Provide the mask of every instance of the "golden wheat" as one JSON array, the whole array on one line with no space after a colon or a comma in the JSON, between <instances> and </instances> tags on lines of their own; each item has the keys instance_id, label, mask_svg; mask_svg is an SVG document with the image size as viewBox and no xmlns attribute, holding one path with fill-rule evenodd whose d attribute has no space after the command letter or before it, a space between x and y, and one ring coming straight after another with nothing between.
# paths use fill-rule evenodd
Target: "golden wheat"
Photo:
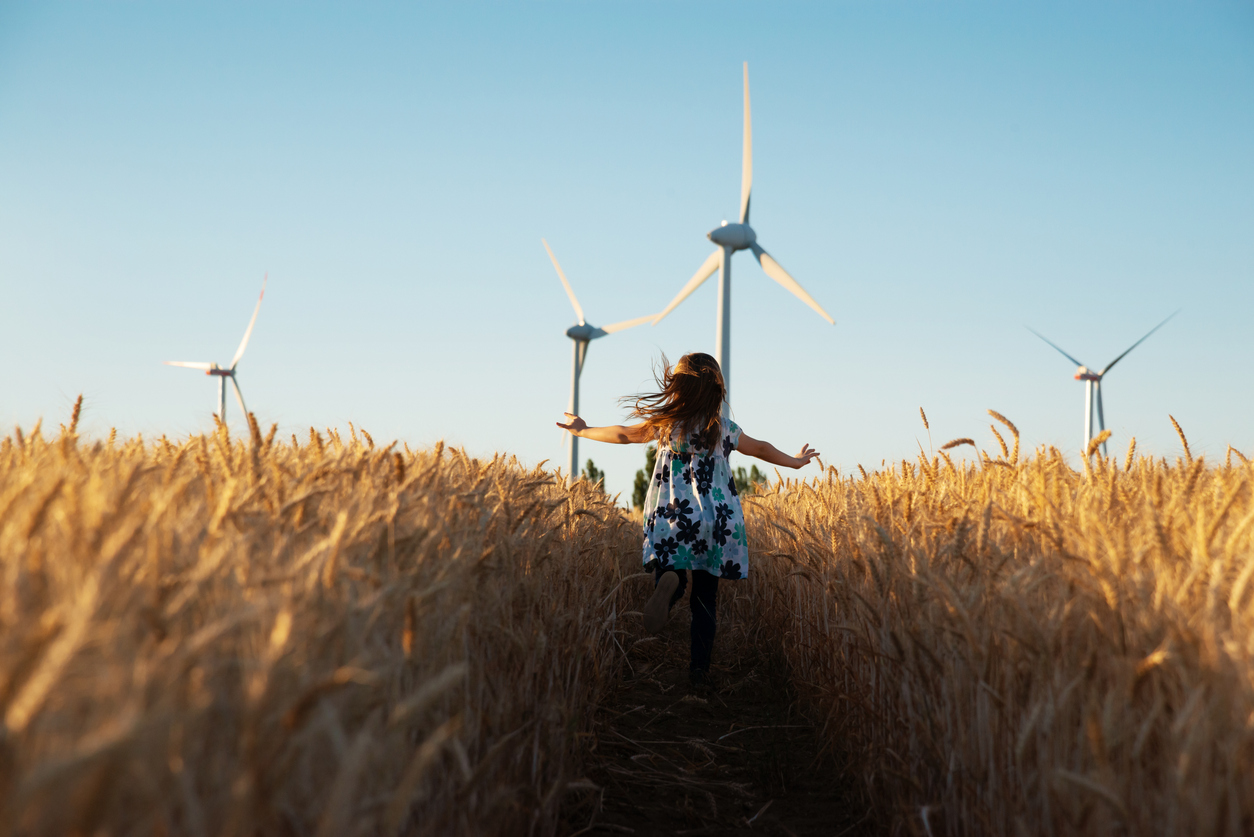
<instances>
[{"instance_id":1,"label":"golden wheat","mask_svg":"<svg viewBox=\"0 0 1254 837\"><path fill-rule=\"evenodd\" d=\"M989 409L988 414L996 420L1006 426L1013 436L1014 442L1013 451L1007 455L1011 464L1017 464L1019 459L1020 449L1020 435L1017 427L1008 419L1003 415L995 410ZM993 429L999 441L1002 441L1001 436ZM1005 451L1005 446L1003 441L1002 444L1003 451Z\"/></svg>"},{"instance_id":2,"label":"golden wheat","mask_svg":"<svg viewBox=\"0 0 1254 837\"><path fill-rule=\"evenodd\" d=\"M1175 430L1180 440L1185 453L1186 462L1192 463L1193 459L1186 436L1180 425L1174 417L1169 415L1169 419Z\"/></svg>"},{"instance_id":3,"label":"golden wheat","mask_svg":"<svg viewBox=\"0 0 1254 837\"><path fill-rule=\"evenodd\" d=\"M1088 460L1096 453L1100 446L1108 440L1112 434L1110 430L1103 430L1089 441L1085 454L1085 459Z\"/></svg>"},{"instance_id":4,"label":"golden wheat","mask_svg":"<svg viewBox=\"0 0 1254 837\"><path fill-rule=\"evenodd\" d=\"M625 577L633 573L638 534L604 495L581 480L568 490L548 474L502 457L479 461L456 449L401 454L384 448L310 430L310 445L280 445L250 420L248 440L230 439L226 427L179 442L80 444L76 408L69 427L55 440L18 432L0 446L0 834L455 834L554 833L567 787L582 788L580 755L592 708L616 669Z\"/></svg>"},{"instance_id":5,"label":"golden wheat","mask_svg":"<svg viewBox=\"0 0 1254 837\"><path fill-rule=\"evenodd\" d=\"M346 443L333 428L279 445L250 418L247 440L231 439L225 426L184 440L81 442L75 416L57 439L16 431L0 449L0 834L556 834L564 800L596 789L581 776L589 718L619 666L621 634L638 631L629 601L648 589L636 565L640 517L624 515L584 480L567 489L546 472L444 448L403 453L352 426ZM945 451L974 441L960 437L918 461L849 479L829 467L818 480L783 480L744 499L755 567L749 584L725 586L718 657L752 640L785 657L798 691L832 746L848 755L882 826L905 834L1250 834L1254 824L1254 469L1249 464L1214 466L1187 454L1174 465L1128 452L1121 468L1093 448L1077 473L1052 446L1019 460L1019 431L1005 416L989 411L1014 437L1000 459L956 464Z\"/></svg>"},{"instance_id":6,"label":"golden wheat","mask_svg":"<svg viewBox=\"0 0 1254 837\"><path fill-rule=\"evenodd\" d=\"M933 474L921 454L918 469L887 470L859 481L843 479L832 469L811 484L769 487L745 502L756 576L738 612L788 660L792 675L833 747L849 752L884 825L904 834L1249 834L1254 826L1254 468L1213 465L1192 458L1175 466L1134 455L1132 446L1123 470L1102 456L1077 474L1053 448L1006 467L966 465Z\"/></svg>"}]
</instances>

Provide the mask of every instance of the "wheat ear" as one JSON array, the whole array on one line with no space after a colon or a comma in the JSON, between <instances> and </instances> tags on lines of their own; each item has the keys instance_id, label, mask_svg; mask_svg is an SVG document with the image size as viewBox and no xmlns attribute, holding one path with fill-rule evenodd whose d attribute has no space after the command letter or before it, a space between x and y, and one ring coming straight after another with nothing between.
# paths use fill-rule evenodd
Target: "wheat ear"
<instances>
[{"instance_id":1,"label":"wheat ear","mask_svg":"<svg viewBox=\"0 0 1254 837\"><path fill-rule=\"evenodd\" d=\"M1020 434L1014 423L995 410L989 409L988 414L996 420L1006 426L1013 436L1014 442L1013 449L1010 455L1010 460L1012 464L1017 464L1020 448Z\"/></svg>"},{"instance_id":2,"label":"wheat ear","mask_svg":"<svg viewBox=\"0 0 1254 837\"><path fill-rule=\"evenodd\" d=\"M83 399L83 395L79 394L74 405L72 413L70 425L68 431L69 436L75 435L77 427L80 417Z\"/></svg>"},{"instance_id":3,"label":"wheat ear","mask_svg":"<svg viewBox=\"0 0 1254 837\"><path fill-rule=\"evenodd\" d=\"M1179 437L1183 446L1187 462L1191 464L1193 459L1185 434L1178 422L1169 413L1169 418Z\"/></svg>"},{"instance_id":4,"label":"wheat ear","mask_svg":"<svg viewBox=\"0 0 1254 837\"><path fill-rule=\"evenodd\" d=\"M1111 430L1104 430L1100 433L1091 439L1087 448L1085 455L1086 460L1094 454L1100 446L1110 438L1111 434Z\"/></svg>"},{"instance_id":5,"label":"wheat ear","mask_svg":"<svg viewBox=\"0 0 1254 837\"><path fill-rule=\"evenodd\" d=\"M1004 439L994 425L990 425L990 429L996 438L1002 451L1004 458L1008 461L1010 457L1009 451Z\"/></svg>"}]
</instances>

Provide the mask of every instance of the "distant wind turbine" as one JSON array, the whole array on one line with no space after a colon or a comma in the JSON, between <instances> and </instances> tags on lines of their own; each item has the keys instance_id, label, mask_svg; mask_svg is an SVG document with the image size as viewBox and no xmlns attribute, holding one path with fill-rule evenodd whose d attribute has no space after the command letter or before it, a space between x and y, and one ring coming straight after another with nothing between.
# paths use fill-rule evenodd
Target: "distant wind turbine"
<instances>
[{"instance_id":1,"label":"distant wind turbine","mask_svg":"<svg viewBox=\"0 0 1254 837\"><path fill-rule=\"evenodd\" d=\"M655 325L676 307L717 270L720 270L716 327L716 356L729 389L730 382L730 332L731 256L736 251L750 249L766 274L804 302L834 326L834 320L757 242L756 232L749 226L750 203L752 180L752 149L748 71L746 62L744 66L744 121L741 194L739 222L730 224L724 220L722 226L707 233L707 238L718 246L673 300L653 321Z\"/></svg>"},{"instance_id":2,"label":"distant wind turbine","mask_svg":"<svg viewBox=\"0 0 1254 837\"><path fill-rule=\"evenodd\" d=\"M1178 313L1180 308L1152 329L1098 372L1093 371L1035 330L1030 328L1027 329L1057 350L1078 367L1074 378L1085 382L1084 444L1081 448L1082 457L1087 451L1089 444L1094 435L1092 431L1093 410L1095 404L1099 426L1099 433L1105 430L1101 386L1104 376L1124 357ZM1107 456L1106 444L1102 442L1102 455Z\"/></svg>"},{"instance_id":3,"label":"distant wind turbine","mask_svg":"<svg viewBox=\"0 0 1254 837\"><path fill-rule=\"evenodd\" d=\"M579 322L564 333L573 340L573 355L570 402L569 412L577 416L579 405L579 382L589 343L595 339L648 322L654 318L653 314L599 328L587 323L581 306L561 267L546 240L541 240L553 264ZM564 433L569 436L568 480L573 482L578 474L578 437Z\"/></svg>"},{"instance_id":4,"label":"distant wind turbine","mask_svg":"<svg viewBox=\"0 0 1254 837\"><path fill-rule=\"evenodd\" d=\"M168 362L164 364L202 370L208 375L218 377L218 417L224 424L226 421L226 382L229 377L237 401L245 420L248 414L241 391L236 379L236 368L245 351L255 324L263 298L268 277L268 272L263 278L263 287L249 324L241 342L228 368L222 368L216 363L190 362Z\"/></svg>"}]
</instances>

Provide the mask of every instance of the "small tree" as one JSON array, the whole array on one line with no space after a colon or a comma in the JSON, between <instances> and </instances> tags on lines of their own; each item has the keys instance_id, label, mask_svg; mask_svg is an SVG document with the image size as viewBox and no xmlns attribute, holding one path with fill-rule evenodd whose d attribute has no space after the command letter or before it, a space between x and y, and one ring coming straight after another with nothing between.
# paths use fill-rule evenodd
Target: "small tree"
<instances>
[{"instance_id":1,"label":"small tree","mask_svg":"<svg viewBox=\"0 0 1254 837\"><path fill-rule=\"evenodd\" d=\"M595 485L598 485L604 492L605 473L597 468L592 459L589 458L583 471L582 476Z\"/></svg>"},{"instance_id":2,"label":"small tree","mask_svg":"<svg viewBox=\"0 0 1254 837\"><path fill-rule=\"evenodd\" d=\"M738 493L742 495L748 495L754 493L757 485L767 483L767 476L760 471L756 465L752 465L748 473L743 466L736 468L733 475Z\"/></svg>"},{"instance_id":3,"label":"small tree","mask_svg":"<svg viewBox=\"0 0 1254 837\"><path fill-rule=\"evenodd\" d=\"M645 454L646 461L645 470L637 470L634 483L632 498L633 507L642 509L656 463L657 448L652 444L646 447Z\"/></svg>"}]
</instances>

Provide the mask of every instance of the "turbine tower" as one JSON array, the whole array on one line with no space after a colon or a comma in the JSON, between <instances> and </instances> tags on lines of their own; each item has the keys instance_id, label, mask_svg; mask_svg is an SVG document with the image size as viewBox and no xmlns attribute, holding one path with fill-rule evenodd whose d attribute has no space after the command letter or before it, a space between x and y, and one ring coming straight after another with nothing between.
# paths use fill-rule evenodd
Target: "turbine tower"
<instances>
[{"instance_id":1,"label":"turbine tower","mask_svg":"<svg viewBox=\"0 0 1254 837\"><path fill-rule=\"evenodd\" d=\"M225 424L226 420L226 382L229 377L237 401L246 420L248 415L239 385L236 379L236 368L244 353L254 327L261 305L268 277L268 272L263 278L261 293L246 331L229 367L223 368L216 363L194 362L164 362L168 365L204 370L207 375L218 377L218 409L217 414L220 421Z\"/></svg>"},{"instance_id":2,"label":"turbine tower","mask_svg":"<svg viewBox=\"0 0 1254 837\"><path fill-rule=\"evenodd\" d=\"M674 299L652 322L656 325L716 271L720 270L716 325L716 358L722 370L725 382L730 389L731 257L736 251L750 249L765 273L804 302L834 326L834 320L757 242L757 235L749 223L752 176L752 148L748 73L747 61L744 65L744 117L741 189L739 223L726 222L706 235L717 247Z\"/></svg>"},{"instance_id":3,"label":"turbine tower","mask_svg":"<svg viewBox=\"0 0 1254 837\"><path fill-rule=\"evenodd\" d=\"M597 328L586 322L583 311L561 267L546 240L541 239L575 312L578 322L564 333L573 340L573 353L570 404L569 412L577 416L579 405L579 381L589 344L592 340L645 323L653 319L654 314ZM564 438L569 437L568 484L578 476L578 437L563 433Z\"/></svg>"},{"instance_id":4,"label":"turbine tower","mask_svg":"<svg viewBox=\"0 0 1254 837\"><path fill-rule=\"evenodd\" d=\"M1082 457L1088 450L1089 444L1094 435L1092 431L1093 412L1095 405L1098 422L1098 432L1105 431L1104 414L1101 391L1101 384L1104 377L1119 361L1178 313L1179 309L1166 318L1099 371L1093 371L1042 335L1029 327L1030 331L1054 348L1078 367L1074 378L1085 383L1084 441L1081 451ZM1102 443L1102 455L1107 456L1106 444Z\"/></svg>"}]
</instances>

